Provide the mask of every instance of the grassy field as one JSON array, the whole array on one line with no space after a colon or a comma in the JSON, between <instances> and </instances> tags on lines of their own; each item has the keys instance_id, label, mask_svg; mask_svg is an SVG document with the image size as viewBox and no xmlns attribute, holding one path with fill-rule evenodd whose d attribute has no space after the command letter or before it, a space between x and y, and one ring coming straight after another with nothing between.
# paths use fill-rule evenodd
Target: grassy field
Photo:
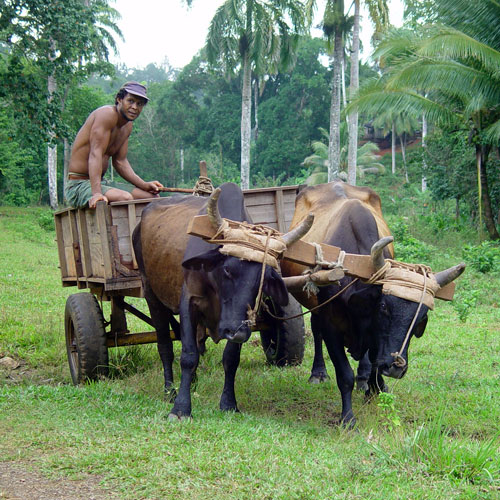
<instances>
[{"instance_id":1,"label":"grassy field","mask_svg":"<svg viewBox=\"0 0 500 500\"><path fill-rule=\"evenodd\" d=\"M28 462L48 477L78 479L90 474L101 477L103 485L124 499L208 498L229 499L492 499L500 497L500 313L499 306L500 272L479 273L470 267L458 282L458 304L439 302L431 317L424 337L411 341L408 376L399 381L388 380L390 394L366 403L362 394L354 394L354 409L359 422L352 432L339 427L340 397L334 381L312 386L307 383L312 361L312 336L307 334L305 359L301 366L281 369L267 365L256 333L243 348L236 389L241 414L223 414L217 410L224 377L221 362L223 345L208 344L208 352L201 360L198 381L193 391L193 421L174 424L166 419L171 405L162 400L162 375L155 345L111 350L112 377L101 382L80 387L72 387L66 360L63 323L65 299L77 289L61 288L54 231L50 228L51 214L45 209L0 209L0 358L10 356L21 364L14 370L0 368L0 461ZM437 271L462 260L463 235L450 229L435 237L416 228L409 224L423 242L430 263ZM129 322L132 331L144 331L144 324L133 317ZM178 384L180 344L176 343L176 380ZM136 304L144 309L145 302L137 299ZM329 374L334 375L333 366L328 364Z\"/></svg>"}]
</instances>

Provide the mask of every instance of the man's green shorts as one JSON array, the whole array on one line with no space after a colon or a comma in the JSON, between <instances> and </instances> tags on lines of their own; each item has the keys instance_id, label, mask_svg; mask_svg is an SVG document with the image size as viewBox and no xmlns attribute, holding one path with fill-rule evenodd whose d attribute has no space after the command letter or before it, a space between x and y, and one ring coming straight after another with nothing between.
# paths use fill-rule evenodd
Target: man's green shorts
<instances>
[{"instance_id":1,"label":"man's green shorts","mask_svg":"<svg viewBox=\"0 0 500 500\"><path fill-rule=\"evenodd\" d=\"M65 197L69 205L76 208L84 208L88 206L88 203L92 196L92 192L90 180L76 180L68 179L66 182L65 193ZM101 192L105 195L113 186L107 186L101 183Z\"/></svg>"}]
</instances>

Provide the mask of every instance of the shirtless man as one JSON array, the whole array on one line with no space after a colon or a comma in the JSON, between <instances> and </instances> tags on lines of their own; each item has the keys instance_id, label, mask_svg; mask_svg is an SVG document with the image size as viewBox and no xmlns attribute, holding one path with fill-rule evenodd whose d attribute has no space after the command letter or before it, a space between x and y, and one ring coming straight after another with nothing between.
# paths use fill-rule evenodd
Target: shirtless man
<instances>
[{"instance_id":1,"label":"shirtless man","mask_svg":"<svg viewBox=\"0 0 500 500\"><path fill-rule=\"evenodd\" d=\"M67 201L74 207L81 208L88 206L95 209L97 202L102 200L108 202L158 197L159 190L164 186L158 181L146 182L134 172L127 158L128 142L132 129L133 121L137 118L148 101L145 87L137 82L126 82L116 95L114 106L103 106L93 111L77 134L73 145L65 194ZM135 186L131 193L123 190L102 185L101 180L108 168L111 157L113 166L121 177Z\"/></svg>"}]
</instances>

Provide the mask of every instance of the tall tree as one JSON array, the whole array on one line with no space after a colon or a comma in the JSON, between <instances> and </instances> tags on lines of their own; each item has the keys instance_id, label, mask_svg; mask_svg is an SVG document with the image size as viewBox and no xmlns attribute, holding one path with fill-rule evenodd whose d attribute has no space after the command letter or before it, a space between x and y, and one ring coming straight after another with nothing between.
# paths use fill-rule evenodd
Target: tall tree
<instances>
[{"instance_id":1,"label":"tall tree","mask_svg":"<svg viewBox=\"0 0 500 500\"><path fill-rule=\"evenodd\" d=\"M348 19L344 14L344 0L327 0L323 16L322 25L323 32L327 40L327 46L332 59L333 67L331 100L330 105L330 124L328 154L328 181L333 180L338 174L340 166L340 155L341 151L340 136L341 104L341 87L342 63L344 55L344 38L349 31L352 24L352 19Z\"/></svg>"},{"instance_id":2,"label":"tall tree","mask_svg":"<svg viewBox=\"0 0 500 500\"><path fill-rule=\"evenodd\" d=\"M208 60L212 65L220 64L229 76L237 70L241 72L242 91L241 120L241 188L249 189L250 169L250 153L252 94L251 90L252 70L259 75L264 68L274 68L290 66L293 62L294 53L300 34L305 33L307 16L304 2L296 0L226 0L216 12L211 22L206 42Z\"/></svg>"}]
</instances>

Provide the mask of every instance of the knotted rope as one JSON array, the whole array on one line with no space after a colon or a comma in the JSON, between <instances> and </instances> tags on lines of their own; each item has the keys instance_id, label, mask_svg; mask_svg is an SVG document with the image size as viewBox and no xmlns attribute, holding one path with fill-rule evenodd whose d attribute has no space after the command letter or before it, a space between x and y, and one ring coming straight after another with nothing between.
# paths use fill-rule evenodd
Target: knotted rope
<instances>
[{"instance_id":1,"label":"knotted rope","mask_svg":"<svg viewBox=\"0 0 500 500\"><path fill-rule=\"evenodd\" d=\"M205 176L200 175L193 189L193 196L200 196L209 195L215 190L212 184L211 179Z\"/></svg>"},{"instance_id":2,"label":"knotted rope","mask_svg":"<svg viewBox=\"0 0 500 500\"><path fill-rule=\"evenodd\" d=\"M337 261L326 261L324 258L322 249L321 245L317 243L311 242L311 243L315 248L316 258L315 256L316 264L314 268L310 268L303 272L302 275L310 275L316 272L325 268L330 269L339 268L343 269L343 265L346 253L345 251L341 250L340 251ZM304 286L303 289L307 294L309 298L310 294L317 295L319 291L319 286L310 279L309 279Z\"/></svg>"}]
</instances>

